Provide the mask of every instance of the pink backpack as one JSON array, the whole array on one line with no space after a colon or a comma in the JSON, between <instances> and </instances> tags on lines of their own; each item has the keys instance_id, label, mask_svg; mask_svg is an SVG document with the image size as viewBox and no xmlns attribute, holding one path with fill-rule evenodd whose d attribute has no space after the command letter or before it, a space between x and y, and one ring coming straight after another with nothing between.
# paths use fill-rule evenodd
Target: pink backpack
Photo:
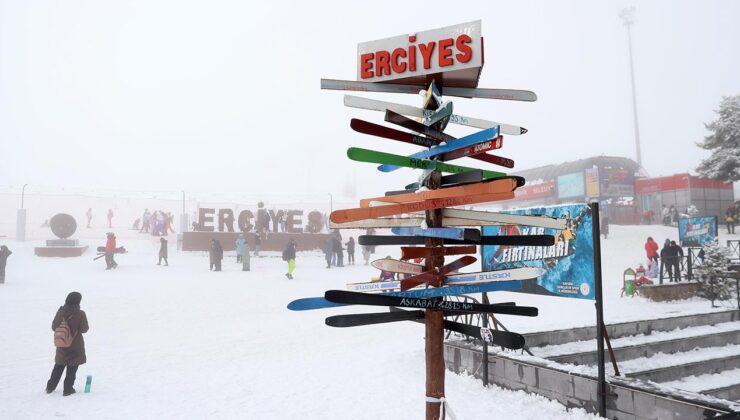
<instances>
[{"instance_id":1,"label":"pink backpack","mask_svg":"<svg viewBox=\"0 0 740 420\"><path fill-rule=\"evenodd\" d=\"M59 325L54 331L54 346L61 348L67 348L71 346L75 338L76 334L72 334L71 329L65 319L64 317Z\"/></svg>"}]
</instances>

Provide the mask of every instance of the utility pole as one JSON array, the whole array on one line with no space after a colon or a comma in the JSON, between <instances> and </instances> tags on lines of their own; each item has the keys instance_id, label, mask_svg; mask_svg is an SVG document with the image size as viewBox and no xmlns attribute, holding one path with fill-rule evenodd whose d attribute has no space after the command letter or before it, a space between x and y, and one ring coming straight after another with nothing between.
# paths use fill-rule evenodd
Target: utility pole
<instances>
[{"instance_id":1,"label":"utility pole","mask_svg":"<svg viewBox=\"0 0 740 420\"><path fill-rule=\"evenodd\" d=\"M630 68L631 82L633 109L634 129L636 152L636 159L639 166L642 167L641 149L640 144L639 129L638 114L637 110L636 93L634 70L631 37L631 26L634 22L634 18L635 6L623 9L618 15L622 19L623 23L627 28Z\"/></svg>"}]
</instances>

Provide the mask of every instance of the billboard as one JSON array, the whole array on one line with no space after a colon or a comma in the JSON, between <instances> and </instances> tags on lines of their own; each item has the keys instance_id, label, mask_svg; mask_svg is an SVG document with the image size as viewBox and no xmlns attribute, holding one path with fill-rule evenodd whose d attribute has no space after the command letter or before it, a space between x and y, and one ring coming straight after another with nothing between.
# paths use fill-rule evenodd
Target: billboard
<instances>
[{"instance_id":1,"label":"billboard","mask_svg":"<svg viewBox=\"0 0 740 420\"><path fill-rule=\"evenodd\" d=\"M582 172L569 174L558 176L557 180L558 198L562 199L565 198L580 197L585 195L584 180L584 176Z\"/></svg>"},{"instance_id":2,"label":"billboard","mask_svg":"<svg viewBox=\"0 0 740 420\"><path fill-rule=\"evenodd\" d=\"M595 278L593 248L591 208L585 204L567 204L558 206L533 208L506 211L502 213L529 215L545 215L553 217L569 219L566 230L561 230L515 225L485 226L482 231L484 235L521 235L550 234L555 236L555 244L551 246L482 246L482 270L489 271L520 267L538 267L548 270L546 274L537 279L526 281L522 289L518 292L594 300L594 284Z\"/></svg>"},{"instance_id":3,"label":"billboard","mask_svg":"<svg viewBox=\"0 0 740 420\"><path fill-rule=\"evenodd\" d=\"M587 196L593 198L599 197L600 192L599 185L599 171L597 167L592 168L588 168L584 170L585 174L585 188Z\"/></svg>"},{"instance_id":4,"label":"billboard","mask_svg":"<svg viewBox=\"0 0 740 420\"><path fill-rule=\"evenodd\" d=\"M679 234L679 238L681 246L703 246L708 243L713 241L717 238L718 232L718 220L714 215L709 217L680 218L678 224Z\"/></svg>"}]
</instances>

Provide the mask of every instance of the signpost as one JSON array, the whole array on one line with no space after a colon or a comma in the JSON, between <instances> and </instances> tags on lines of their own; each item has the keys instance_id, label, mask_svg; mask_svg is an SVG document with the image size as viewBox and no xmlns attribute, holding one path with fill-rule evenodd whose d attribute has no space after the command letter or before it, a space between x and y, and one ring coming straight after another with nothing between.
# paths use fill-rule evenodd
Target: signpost
<instances>
[{"instance_id":1,"label":"signpost","mask_svg":"<svg viewBox=\"0 0 740 420\"><path fill-rule=\"evenodd\" d=\"M445 266L445 255L476 254L476 244L492 243L511 244L522 247L554 244L554 236L538 234L510 241L506 231L498 232L498 236L482 237L477 229L459 229L452 226L479 228L483 224L529 222L536 226L560 226L561 221L551 218L488 214L483 222L478 212L445 215L448 207L511 199L515 189L524 185L524 178L506 177L505 173L440 162L467 157L505 167L513 167L513 160L485 153L504 145L500 133L518 135L526 133L526 128L452 114L453 104L441 95L524 101L536 101L534 92L506 89L478 89L477 85L484 60L481 24L480 20L442 28L372 41L359 44L357 51L357 82L322 79L322 89L416 94L423 89L425 93L421 108L353 96L345 96L344 105L385 112L385 120L413 132L408 132L355 119L350 124L357 132L405 142L425 149L405 157L372 150L350 148L347 156L356 161L380 163L380 173L406 166L423 173L409 192L394 192L385 196L362 200L359 208L331 211L330 220L333 227L367 229L374 227L414 228L396 232L408 236L386 237L367 235L360 238L360 243L419 243L424 247L402 247L401 259L424 257L424 265L414 269L414 276L396 284L389 282L380 283L381 288L362 287L368 293L327 291L324 297L298 299L287 305L290 310L318 309L351 304L390 306L391 313L343 315L326 318L327 326L344 327L423 319L425 326L426 397L426 420L443 419L451 411L445 397L444 329L452 330L481 339L488 343L514 349L524 348L524 336L506 331L497 331L445 320L445 316L459 316L461 312L502 313L513 315L536 316L538 308L518 307L511 303L489 304L487 295L483 304L470 304L443 300L447 296L518 289L523 280L511 278L511 274L471 277L482 280L466 285L456 285L450 272L473 262L475 257L462 257ZM475 132L457 139L443 132L449 122L477 128ZM492 190L493 183L507 187L499 191ZM422 309L410 311L393 308L396 306ZM443 141L447 143L435 149L428 149ZM428 191L412 194L422 186ZM398 114L421 118L415 121ZM454 179L466 179L458 184L450 181ZM387 262L406 270L411 268ZM442 172L457 174L443 177ZM460 235L462 240L448 239Z\"/></svg>"}]
</instances>

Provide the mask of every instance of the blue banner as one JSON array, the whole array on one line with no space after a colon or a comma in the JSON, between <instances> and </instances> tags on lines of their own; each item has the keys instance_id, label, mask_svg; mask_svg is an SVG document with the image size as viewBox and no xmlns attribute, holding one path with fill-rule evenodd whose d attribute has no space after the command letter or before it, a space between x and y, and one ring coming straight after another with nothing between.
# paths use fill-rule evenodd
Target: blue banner
<instances>
[{"instance_id":1,"label":"blue banner","mask_svg":"<svg viewBox=\"0 0 740 420\"><path fill-rule=\"evenodd\" d=\"M482 270L489 271L520 267L538 267L546 269L547 273L535 280L523 282L524 287L518 292L594 300L594 267L591 208L584 204L569 204L560 206L510 210L502 213L526 215L545 215L558 218L568 218L566 230L560 230L517 225L487 226L483 227L483 235L525 235L546 234L555 235L555 244L551 246L482 246Z\"/></svg>"},{"instance_id":2,"label":"blue banner","mask_svg":"<svg viewBox=\"0 0 740 420\"><path fill-rule=\"evenodd\" d=\"M678 222L679 238L681 246L703 246L708 243L713 241L717 238L718 232L718 222L715 216L705 217L680 218Z\"/></svg>"}]
</instances>

